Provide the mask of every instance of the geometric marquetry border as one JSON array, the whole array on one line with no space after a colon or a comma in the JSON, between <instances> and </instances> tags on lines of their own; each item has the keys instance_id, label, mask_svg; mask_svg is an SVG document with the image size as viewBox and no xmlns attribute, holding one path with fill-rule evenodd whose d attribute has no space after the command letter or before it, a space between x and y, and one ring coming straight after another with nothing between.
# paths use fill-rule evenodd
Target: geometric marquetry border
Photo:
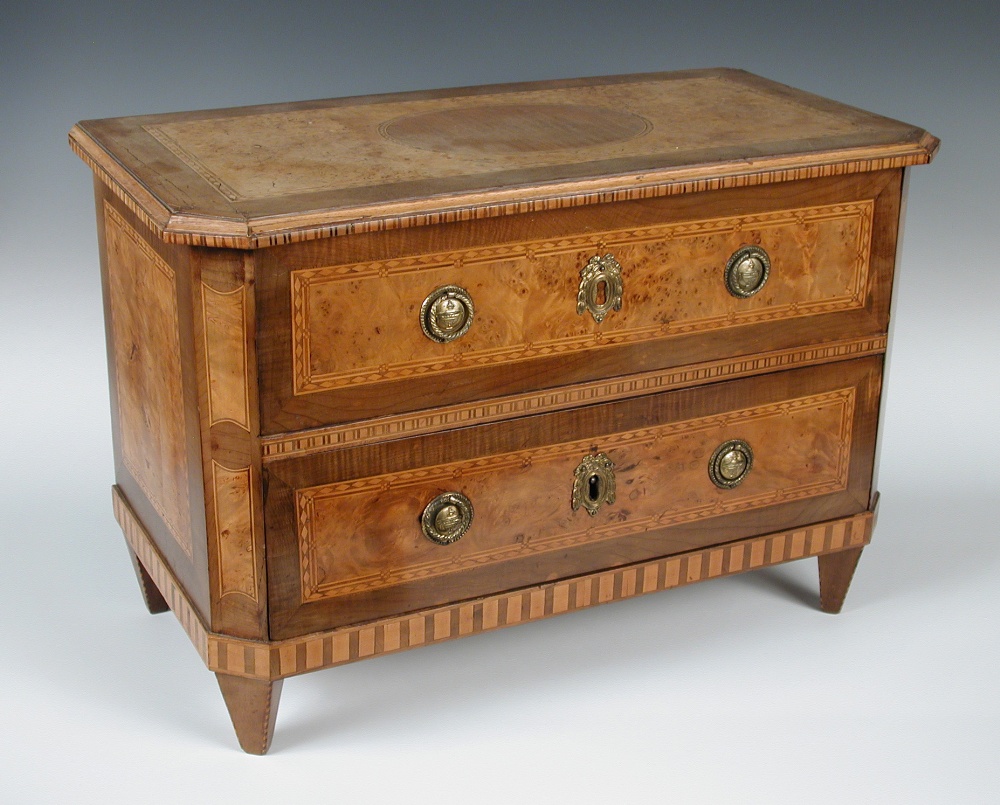
<instances>
[{"instance_id":1,"label":"geometric marquetry border","mask_svg":"<svg viewBox=\"0 0 1000 805\"><path fill-rule=\"evenodd\" d=\"M623 186L620 177L576 182L571 189L557 188L540 197L535 187L501 189L493 193L479 193L476 198L460 195L441 199L436 207L414 211L410 199L400 204L380 204L329 211L287 214L248 220L213 221L212 231L207 230L204 218L170 210L108 155L80 126L74 126L69 135L70 147L124 204L167 243L221 248L254 249L326 238L470 221L635 200L659 198L687 194L898 169L929 163L937 152L939 141L925 132L918 143L902 147L898 144L875 146L834 154L823 164L803 164L800 156L769 158L728 168L730 172L720 175L717 166L653 171L646 175L646 183Z\"/></svg>"},{"instance_id":2,"label":"geometric marquetry border","mask_svg":"<svg viewBox=\"0 0 1000 805\"><path fill-rule=\"evenodd\" d=\"M634 374L627 377L577 384L571 387L545 390L441 407L426 411L386 416L360 423L326 427L297 433L262 438L261 449L265 460L310 454L344 446L368 444L429 433L440 429L482 424L512 417L562 410L580 405L607 402L634 396L688 387L702 383L753 376L761 373L877 354L885 352L887 341L885 334L778 350L744 357L704 362L678 368Z\"/></svg>"},{"instance_id":3,"label":"geometric marquetry border","mask_svg":"<svg viewBox=\"0 0 1000 805\"><path fill-rule=\"evenodd\" d=\"M870 542L874 511L795 529L751 538L604 571L409 614L274 642L249 641L208 632L117 486L113 491L115 513L128 541L212 671L260 679L277 679L540 619L609 602L800 559L862 546Z\"/></svg>"},{"instance_id":4,"label":"geometric marquetry border","mask_svg":"<svg viewBox=\"0 0 1000 805\"><path fill-rule=\"evenodd\" d=\"M183 589L173 574L149 535L128 503L119 487L112 486L112 500L114 515L122 529L127 542L134 552L188 635L202 659L207 662L208 652L208 631Z\"/></svg>"}]
</instances>

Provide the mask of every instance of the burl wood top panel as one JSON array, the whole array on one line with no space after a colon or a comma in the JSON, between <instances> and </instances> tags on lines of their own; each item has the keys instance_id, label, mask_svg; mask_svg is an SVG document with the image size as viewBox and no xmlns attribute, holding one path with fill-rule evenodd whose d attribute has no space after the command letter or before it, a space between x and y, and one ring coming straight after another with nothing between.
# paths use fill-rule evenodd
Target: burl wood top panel
<instances>
[{"instance_id":1,"label":"burl wood top panel","mask_svg":"<svg viewBox=\"0 0 1000 805\"><path fill-rule=\"evenodd\" d=\"M824 99L736 70L715 69L443 90L81 122L70 133L71 144L87 162L168 240L204 245L250 247L368 229L394 227L576 204L820 175L819 168L830 167L828 173L889 168L930 161L938 141L921 129Z\"/></svg>"}]
</instances>

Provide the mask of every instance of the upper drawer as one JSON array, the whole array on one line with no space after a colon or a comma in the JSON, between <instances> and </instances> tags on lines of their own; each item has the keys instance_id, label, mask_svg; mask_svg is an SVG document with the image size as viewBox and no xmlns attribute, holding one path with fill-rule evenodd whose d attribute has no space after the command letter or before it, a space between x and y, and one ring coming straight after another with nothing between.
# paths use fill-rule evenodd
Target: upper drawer
<instances>
[{"instance_id":1,"label":"upper drawer","mask_svg":"<svg viewBox=\"0 0 1000 805\"><path fill-rule=\"evenodd\" d=\"M877 333L885 329L899 193L898 174L880 174L593 207L547 214L333 240L267 251L261 276L261 374L265 432L285 431L594 379ZM750 276L738 277L737 254L750 255Z\"/></svg>"}]
</instances>

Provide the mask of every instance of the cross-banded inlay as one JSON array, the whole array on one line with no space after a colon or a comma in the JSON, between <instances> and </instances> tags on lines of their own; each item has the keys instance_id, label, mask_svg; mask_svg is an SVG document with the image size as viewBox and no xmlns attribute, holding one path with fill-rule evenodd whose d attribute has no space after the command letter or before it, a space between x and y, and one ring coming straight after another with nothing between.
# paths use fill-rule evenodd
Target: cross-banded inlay
<instances>
[{"instance_id":1,"label":"cross-banded inlay","mask_svg":"<svg viewBox=\"0 0 1000 805\"><path fill-rule=\"evenodd\" d=\"M175 613L211 671L264 679L275 679L523 623L622 599L868 544L874 515L869 511L815 525L747 539L600 572L364 624L321 632L272 643L244 640L208 632L119 491L114 489L115 514L129 543Z\"/></svg>"}]
</instances>

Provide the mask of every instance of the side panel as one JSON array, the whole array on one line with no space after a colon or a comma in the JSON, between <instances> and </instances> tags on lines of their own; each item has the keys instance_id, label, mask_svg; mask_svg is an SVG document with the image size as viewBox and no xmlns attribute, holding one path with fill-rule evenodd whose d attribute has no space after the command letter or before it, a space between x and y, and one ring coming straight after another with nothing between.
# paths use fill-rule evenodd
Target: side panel
<instances>
[{"instance_id":1,"label":"side panel","mask_svg":"<svg viewBox=\"0 0 1000 805\"><path fill-rule=\"evenodd\" d=\"M154 541L202 618L207 622L211 612L202 489L202 470L192 318L189 249L162 244L100 181L94 181L106 319L116 483Z\"/></svg>"},{"instance_id":2,"label":"side panel","mask_svg":"<svg viewBox=\"0 0 1000 805\"><path fill-rule=\"evenodd\" d=\"M241 251L172 246L163 243L98 181L96 191L105 292L117 485L125 500L138 517L206 626L213 631L243 638L267 638L263 519L258 427L252 257Z\"/></svg>"}]
</instances>

